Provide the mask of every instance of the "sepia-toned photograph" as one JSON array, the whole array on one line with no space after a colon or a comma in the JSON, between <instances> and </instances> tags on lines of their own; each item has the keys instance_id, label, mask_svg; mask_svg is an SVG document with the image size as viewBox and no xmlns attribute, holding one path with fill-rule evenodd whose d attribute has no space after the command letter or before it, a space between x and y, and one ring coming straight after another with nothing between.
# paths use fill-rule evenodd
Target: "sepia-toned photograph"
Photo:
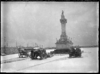
<instances>
[{"instance_id":1,"label":"sepia-toned photograph","mask_svg":"<svg viewBox=\"0 0 100 74\"><path fill-rule=\"evenodd\" d=\"M99 2L48 2L36 2L31 1L13 2L15 1L9 2L5 2L1 1L1 54L0 60L1 66L1 72L10 73L8 72L23 73L97 73L99 70L99 38Z\"/></svg>"}]
</instances>

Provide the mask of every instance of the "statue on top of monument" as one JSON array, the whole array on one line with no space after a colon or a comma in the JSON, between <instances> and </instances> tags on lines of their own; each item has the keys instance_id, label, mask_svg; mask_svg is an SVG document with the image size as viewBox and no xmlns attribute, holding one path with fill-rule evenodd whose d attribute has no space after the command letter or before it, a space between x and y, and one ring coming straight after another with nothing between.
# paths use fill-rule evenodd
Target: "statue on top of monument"
<instances>
[{"instance_id":1,"label":"statue on top of monument","mask_svg":"<svg viewBox=\"0 0 100 74\"><path fill-rule=\"evenodd\" d=\"M64 12L62 9L62 14L63 16Z\"/></svg>"},{"instance_id":2,"label":"statue on top of monument","mask_svg":"<svg viewBox=\"0 0 100 74\"><path fill-rule=\"evenodd\" d=\"M62 12L61 19L65 19L64 15L64 11L62 9Z\"/></svg>"}]
</instances>

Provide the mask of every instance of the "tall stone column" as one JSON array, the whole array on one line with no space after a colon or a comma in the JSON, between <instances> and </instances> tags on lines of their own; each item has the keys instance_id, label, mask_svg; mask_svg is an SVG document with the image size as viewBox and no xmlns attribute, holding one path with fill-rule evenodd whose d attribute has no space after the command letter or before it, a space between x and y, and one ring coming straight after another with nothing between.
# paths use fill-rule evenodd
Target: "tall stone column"
<instances>
[{"instance_id":1,"label":"tall stone column","mask_svg":"<svg viewBox=\"0 0 100 74\"><path fill-rule=\"evenodd\" d=\"M65 19L64 12L62 11L60 22L61 22L61 30L62 30L60 38L62 39L66 38L66 27L67 19Z\"/></svg>"},{"instance_id":2,"label":"tall stone column","mask_svg":"<svg viewBox=\"0 0 100 74\"><path fill-rule=\"evenodd\" d=\"M66 25L67 21L64 16L64 12L62 11L61 19L60 19L62 32L63 34L65 32L66 34Z\"/></svg>"}]
</instances>

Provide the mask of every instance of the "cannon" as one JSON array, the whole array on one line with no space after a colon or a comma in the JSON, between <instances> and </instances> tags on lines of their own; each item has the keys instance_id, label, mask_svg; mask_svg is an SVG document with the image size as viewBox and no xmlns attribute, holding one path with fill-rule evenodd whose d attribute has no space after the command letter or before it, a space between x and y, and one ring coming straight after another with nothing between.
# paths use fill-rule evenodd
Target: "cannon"
<instances>
[{"instance_id":1,"label":"cannon","mask_svg":"<svg viewBox=\"0 0 100 74\"><path fill-rule=\"evenodd\" d=\"M69 54L70 59L72 57L81 57L82 52L80 48L79 47L73 48L75 47L71 47Z\"/></svg>"},{"instance_id":2,"label":"cannon","mask_svg":"<svg viewBox=\"0 0 100 74\"><path fill-rule=\"evenodd\" d=\"M18 48L18 52L19 58L28 57L29 56L27 51L23 48Z\"/></svg>"},{"instance_id":3,"label":"cannon","mask_svg":"<svg viewBox=\"0 0 100 74\"><path fill-rule=\"evenodd\" d=\"M45 59L49 57L51 57L51 55L46 53L46 50L39 48L41 49L35 49L31 50L30 58L33 60L34 59L41 59L39 60Z\"/></svg>"}]
</instances>

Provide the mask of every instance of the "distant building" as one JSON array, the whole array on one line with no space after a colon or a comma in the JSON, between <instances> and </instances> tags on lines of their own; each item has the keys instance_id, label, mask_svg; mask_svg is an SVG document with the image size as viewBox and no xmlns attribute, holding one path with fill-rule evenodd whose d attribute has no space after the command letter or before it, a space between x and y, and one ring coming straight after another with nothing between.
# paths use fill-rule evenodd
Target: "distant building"
<instances>
[{"instance_id":1,"label":"distant building","mask_svg":"<svg viewBox=\"0 0 100 74\"><path fill-rule=\"evenodd\" d=\"M70 39L69 41L67 34L66 36L66 26L67 20L64 15L64 11L62 11L60 22L61 22L61 28L62 32L61 33L59 41L58 39L56 43L56 48L59 49L64 49L68 48L73 45L73 43Z\"/></svg>"}]
</instances>

